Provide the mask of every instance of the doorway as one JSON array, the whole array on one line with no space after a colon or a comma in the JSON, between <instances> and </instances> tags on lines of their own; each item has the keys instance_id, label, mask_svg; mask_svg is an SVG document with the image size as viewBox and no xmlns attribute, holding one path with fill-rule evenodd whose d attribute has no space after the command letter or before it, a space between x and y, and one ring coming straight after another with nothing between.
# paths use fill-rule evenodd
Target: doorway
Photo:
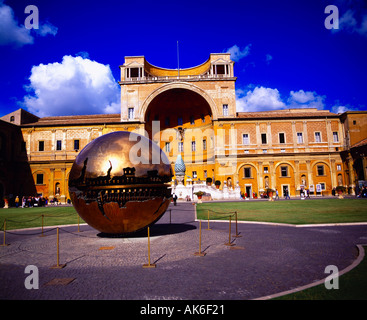
<instances>
[{"instance_id":1,"label":"doorway","mask_svg":"<svg viewBox=\"0 0 367 320\"><path fill-rule=\"evenodd\" d=\"M252 186L250 185L251 186L246 185L245 188L246 191L245 191L247 195L248 198L252 198Z\"/></svg>"}]
</instances>

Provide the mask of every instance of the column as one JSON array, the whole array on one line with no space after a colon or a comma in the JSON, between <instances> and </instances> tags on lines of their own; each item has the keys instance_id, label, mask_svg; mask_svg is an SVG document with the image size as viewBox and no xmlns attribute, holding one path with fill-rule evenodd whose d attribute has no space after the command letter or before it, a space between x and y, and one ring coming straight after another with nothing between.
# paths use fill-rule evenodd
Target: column
<instances>
[{"instance_id":1,"label":"column","mask_svg":"<svg viewBox=\"0 0 367 320\"><path fill-rule=\"evenodd\" d=\"M66 192L65 193L66 189L65 189L67 184L65 180L66 179L65 174L66 168L61 168L61 180L60 201L66 202L66 194L65 196Z\"/></svg>"},{"instance_id":2,"label":"column","mask_svg":"<svg viewBox=\"0 0 367 320\"><path fill-rule=\"evenodd\" d=\"M276 175L274 165L274 161L270 161L269 164L269 175L271 180L270 184L270 188L275 190L276 186Z\"/></svg>"},{"instance_id":3,"label":"column","mask_svg":"<svg viewBox=\"0 0 367 320\"><path fill-rule=\"evenodd\" d=\"M54 186L55 182L54 181L55 172L55 168L50 168L50 172L49 187L49 199L50 201L53 197L54 199L54 192L55 194Z\"/></svg>"},{"instance_id":4,"label":"column","mask_svg":"<svg viewBox=\"0 0 367 320\"><path fill-rule=\"evenodd\" d=\"M258 182L258 189L264 188L263 176L262 174L263 170L262 166L262 162L258 162L258 168L257 172ZM259 190L257 191L258 193L259 195Z\"/></svg>"},{"instance_id":5,"label":"column","mask_svg":"<svg viewBox=\"0 0 367 320\"><path fill-rule=\"evenodd\" d=\"M300 181L299 166L299 162L297 159L295 162L295 167L294 178L295 184L296 194L297 196L297 188L300 187Z\"/></svg>"},{"instance_id":6,"label":"column","mask_svg":"<svg viewBox=\"0 0 367 320\"><path fill-rule=\"evenodd\" d=\"M310 160L306 160L307 171L308 181L308 188L309 186L314 184L313 182L313 178L311 168L311 162ZM316 186L314 186L314 189L316 193Z\"/></svg>"},{"instance_id":7,"label":"column","mask_svg":"<svg viewBox=\"0 0 367 320\"><path fill-rule=\"evenodd\" d=\"M355 185L355 177L353 165L353 159L350 153L349 152L347 160L349 173L349 179L350 185L348 186L352 188L351 193L352 194L354 195L355 193L354 189Z\"/></svg>"}]
</instances>

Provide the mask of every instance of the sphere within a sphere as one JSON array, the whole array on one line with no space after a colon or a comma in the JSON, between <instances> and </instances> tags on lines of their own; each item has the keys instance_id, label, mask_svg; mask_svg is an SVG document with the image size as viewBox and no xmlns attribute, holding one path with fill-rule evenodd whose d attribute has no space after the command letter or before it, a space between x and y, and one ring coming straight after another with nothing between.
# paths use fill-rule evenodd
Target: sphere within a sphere
<instances>
[{"instance_id":1,"label":"sphere within a sphere","mask_svg":"<svg viewBox=\"0 0 367 320\"><path fill-rule=\"evenodd\" d=\"M106 234L128 234L144 228L156 222L165 212L171 200L170 184L172 177L172 171L167 157L161 149L149 139L139 134L124 131L120 131L104 135L92 141L79 153L74 162L69 177L69 191L72 202L77 212L84 221L94 228Z\"/></svg>"}]
</instances>

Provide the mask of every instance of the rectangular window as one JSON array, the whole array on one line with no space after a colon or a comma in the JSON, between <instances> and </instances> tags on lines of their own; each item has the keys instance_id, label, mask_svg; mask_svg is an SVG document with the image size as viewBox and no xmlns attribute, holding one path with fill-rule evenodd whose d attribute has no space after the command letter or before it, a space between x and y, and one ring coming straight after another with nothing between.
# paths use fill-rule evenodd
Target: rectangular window
<instances>
[{"instance_id":1,"label":"rectangular window","mask_svg":"<svg viewBox=\"0 0 367 320\"><path fill-rule=\"evenodd\" d=\"M244 170L244 177L247 178L251 178L251 168L249 167L245 167Z\"/></svg>"},{"instance_id":2,"label":"rectangular window","mask_svg":"<svg viewBox=\"0 0 367 320\"><path fill-rule=\"evenodd\" d=\"M44 141L39 141L38 151L44 151Z\"/></svg>"},{"instance_id":3,"label":"rectangular window","mask_svg":"<svg viewBox=\"0 0 367 320\"><path fill-rule=\"evenodd\" d=\"M36 177L36 184L39 185L43 184L43 174L37 174Z\"/></svg>"},{"instance_id":4,"label":"rectangular window","mask_svg":"<svg viewBox=\"0 0 367 320\"><path fill-rule=\"evenodd\" d=\"M285 134L283 133L279 133L279 143L284 144L285 142Z\"/></svg>"},{"instance_id":5,"label":"rectangular window","mask_svg":"<svg viewBox=\"0 0 367 320\"><path fill-rule=\"evenodd\" d=\"M79 142L81 142L77 139L75 139L74 142L74 150L79 150L80 144Z\"/></svg>"},{"instance_id":6,"label":"rectangular window","mask_svg":"<svg viewBox=\"0 0 367 320\"><path fill-rule=\"evenodd\" d=\"M298 132L297 135L297 142L298 144L302 144L303 142L303 133L302 132Z\"/></svg>"},{"instance_id":7,"label":"rectangular window","mask_svg":"<svg viewBox=\"0 0 367 320\"><path fill-rule=\"evenodd\" d=\"M249 134L245 133L244 135L243 133L243 143L244 145L248 145L249 143Z\"/></svg>"},{"instance_id":8,"label":"rectangular window","mask_svg":"<svg viewBox=\"0 0 367 320\"><path fill-rule=\"evenodd\" d=\"M204 170L204 177L206 180L207 176L207 170Z\"/></svg>"},{"instance_id":9,"label":"rectangular window","mask_svg":"<svg viewBox=\"0 0 367 320\"><path fill-rule=\"evenodd\" d=\"M192 176L193 178L197 178L197 171L192 171Z\"/></svg>"},{"instance_id":10,"label":"rectangular window","mask_svg":"<svg viewBox=\"0 0 367 320\"><path fill-rule=\"evenodd\" d=\"M61 149L62 151L62 141L61 140L57 140L56 143L56 150L60 151Z\"/></svg>"},{"instance_id":11,"label":"rectangular window","mask_svg":"<svg viewBox=\"0 0 367 320\"><path fill-rule=\"evenodd\" d=\"M315 142L321 142L321 133L319 132L315 132Z\"/></svg>"},{"instance_id":12,"label":"rectangular window","mask_svg":"<svg viewBox=\"0 0 367 320\"><path fill-rule=\"evenodd\" d=\"M341 171L341 165L339 164L337 164L337 171Z\"/></svg>"},{"instance_id":13,"label":"rectangular window","mask_svg":"<svg viewBox=\"0 0 367 320\"><path fill-rule=\"evenodd\" d=\"M134 108L128 108L128 119L134 119Z\"/></svg>"},{"instance_id":14,"label":"rectangular window","mask_svg":"<svg viewBox=\"0 0 367 320\"><path fill-rule=\"evenodd\" d=\"M324 174L324 166L322 165L318 165L317 168L317 172L318 176L323 176Z\"/></svg>"},{"instance_id":15,"label":"rectangular window","mask_svg":"<svg viewBox=\"0 0 367 320\"><path fill-rule=\"evenodd\" d=\"M206 139L203 139L203 150L207 150L207 146Z\"/></svg>"},{"instance_id":16,"label":"rectangular window","mask_svg":"<svg viewBox=\"0 0 367 320\"><path fill-rule=\"evenodd\" d=\"M223 104L223 116L228 116L229 112L228 114L228 104Z\"/></svg>"},{"instance_id":17,"label":"rectangular window","mask_svg":"<svg viewBox=\"0 0 367 320\"><path fill-rule=\"evenodd\" d=\"M171 151L170 142L165 142L165 151L168 153Z\"/></svg>"},{"instance_id":18,"label":"rectangular window","mask_svg":"<svg viewBox=\"0 0 367 320\"><path fill-rule=\"evenodd\" d=\"M333 142L335 143L339 142L338 133L339 132L333 132Z\"/></svg>"},{"instance_id":19,"label":"rectangular window","mask_svg":"<svg viewBox=\"0 0 367 320\"><path fill-rule=\"evenodd\" d=\"M321 190L326 190L325 183L320 183L321 187Z\"/></svg>"},{"instance_id":20,"label":"rectangular window","mask_svg":"<svg viewBox=\"0 0 367 320\"><path fill-rule=\"evenodd\" d=\"M263 144L267 144L267 137L266 133L262 133L261 136L262 145Z\"/></svg>"},{"instance_id":21,"label":"rectangular window","mask_svg":"<svg viewBox=\"0 0 367 320\"><path fill-rule=\"evenodd\" d=\"M183 152L183 142L178 142L178 150L179 154L181 152Z\"/></svg>"},{"instance_id":22,"label":"rectangular window","mask_svg":"<svg viewBox=\"0 0 367 320\"><path fill-rule=\"evenodd\" d=\"M191 151L194 151L192 152L196 151L196 143L197 142L193 141L191 143Z\"/></svg>"},{"instance_id":23,"label":"rectangular window","mask_svg":"<svg viewBox=\"0 0 367 320\"><path fill-rule=\"evenodd\" d=\"M264 173L268 173L268 168L269 167L265 166L264 166L263 170L264 168Z\"/></svg>"},{"instance_id":24,"label":"rectangular window","mask_svg":"<svg viewBox=\"0 0 367 320\"><path fill-rule=\"evenodd\" d=\"M282 166L281 169L281 176L283 177L287 177L288 175L288 167L286 166Z\"/></svg>"}]
</instances>

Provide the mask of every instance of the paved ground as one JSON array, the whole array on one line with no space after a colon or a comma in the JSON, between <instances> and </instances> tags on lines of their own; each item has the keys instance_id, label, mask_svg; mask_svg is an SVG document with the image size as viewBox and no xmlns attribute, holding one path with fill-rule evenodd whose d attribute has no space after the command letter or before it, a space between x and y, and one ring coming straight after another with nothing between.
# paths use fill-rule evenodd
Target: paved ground
<instances>
[{"instance_id":1,"label":"paved ground","mask_svg":"<svg viewBox=\"0 0 367 320\"><path fill-rule=\"evenodd\" d=\"M76 226L60 227L60 264L67 264L64 269L50 269L56 262L56 229L46 232L44 237L39 237L40 230L7 233L6 241L10 246L0 248L0 299L114 299L153 300L160 299L189 300L228 300L253 299L298 287L326 278L324 271L327 265L335 265L341 270L348 266L356 259L358 252L356 244L367 244L367 226L297 227L256 224L237 224L241 237L232 239L237 249L224 245L229 239L227 222L210 223L211 230L206 230L207 223L202 223L202 249L207 255L203 257L193 255L199 250L199 223L195 221L194 206L190 203L181 202L176 206L171 206L161 220L151 228L151 263L157 264L155 269L146 269L141 267L148 262L146 230L132 238L102 238L97 236L98 232L86 225L82 225L78 234ZM26 277L25 269L27 265L36 265L39 271L39 289L27 290L24 284ZM58 279L74 280L68 284L51 284Z\"/></svg>"}]
</instances>

